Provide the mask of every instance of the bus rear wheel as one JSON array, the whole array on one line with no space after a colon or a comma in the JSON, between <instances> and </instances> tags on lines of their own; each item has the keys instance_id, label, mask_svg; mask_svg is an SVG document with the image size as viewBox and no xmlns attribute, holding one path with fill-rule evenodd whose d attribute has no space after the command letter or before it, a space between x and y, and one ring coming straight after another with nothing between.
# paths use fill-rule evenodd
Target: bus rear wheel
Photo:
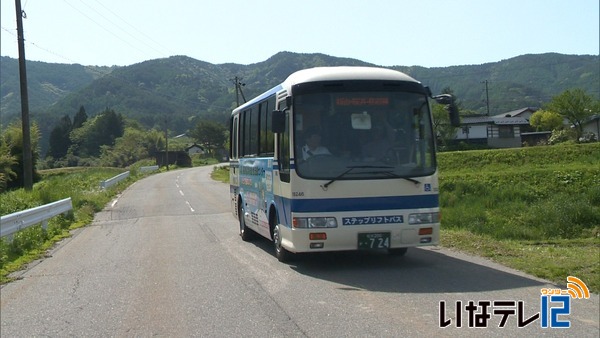
<instances>
[{"instance_id":1,"label":"bus rear wheel","mask_svg":"<svg viewBox=\"0 0 600 338\"><path fill-rule=\"evenodd\" d=\"M287 262L291 260L293 256L293 254L285 249L282 245L281 243L282 241L280 229L280 225L276 224L274 227L273 232L273 239L275 251L276 258L281 262Z\"/></svg>"}]
</instances>

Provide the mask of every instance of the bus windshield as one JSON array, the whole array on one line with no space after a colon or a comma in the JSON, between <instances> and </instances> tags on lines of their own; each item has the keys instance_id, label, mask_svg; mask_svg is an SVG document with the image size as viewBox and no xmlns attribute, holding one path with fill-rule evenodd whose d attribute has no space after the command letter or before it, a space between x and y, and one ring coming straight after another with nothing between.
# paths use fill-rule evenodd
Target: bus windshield
<instances>
[{"instance_id":1,"label":"bus windshield","mask_svg":"<svg viewBox=\"0 0 600 338\"><path fill-rule=\"evenodd\" d=\"M427 95L419 92L392 90L376 91L372 89L352 91L336 88L330 91L323 90L294 94L294 124L295 164L298 175L306 179L355 180L397 178L407 178L432 175L435 171L434 139Z\"/></svg>"}]
</instances>

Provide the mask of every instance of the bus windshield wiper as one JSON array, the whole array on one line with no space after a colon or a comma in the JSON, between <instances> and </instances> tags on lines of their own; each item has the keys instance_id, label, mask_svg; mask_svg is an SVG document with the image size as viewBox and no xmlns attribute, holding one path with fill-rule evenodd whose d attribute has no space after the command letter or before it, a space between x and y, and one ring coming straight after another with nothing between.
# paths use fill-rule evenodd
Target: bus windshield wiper
<instances>
[{"instance_id":1,"label":"bus windshield wiper","mask_svg":"<svg viewBox=\"0 0 600 338\"><path fill-rule=\"evenodd\" d=\"M378 173L385 174L391 177L404 179L409 181L415 184L416 185L421 183L421 182L415 179L408 177L401 176L396 174L391 171L379 171L377 172L370 172L373 173Z\"/></svg>"},{"instance_id":2,"label":"bus windshield wiper","mask_svg":"<svg viewBox=\"0 0 600 338\"><path fill-rule=\"evenodd\" d=\"M346 170L326 183L320 186L323 190L327 190L328 186L330 185L344 176L348 174L355 169L393 169L393 167L387 166L376 166L366 165L363 165L359 166L348 166ZM391 171L386 171L383 173L388 173L392 174Z\"/></svg>"}]
</instances>

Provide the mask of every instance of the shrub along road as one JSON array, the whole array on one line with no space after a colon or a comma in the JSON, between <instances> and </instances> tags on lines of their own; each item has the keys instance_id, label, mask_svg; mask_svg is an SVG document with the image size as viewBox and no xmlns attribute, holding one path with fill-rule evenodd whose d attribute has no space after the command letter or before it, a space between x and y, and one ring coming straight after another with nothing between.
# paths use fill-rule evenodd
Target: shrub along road
<instances>
[{"instance_id":1,"label":"shrub along road","mask_svg":"<svg viewBox=\"0 0 600 338\"><path fill-rule=\"evenodd\" d=\"M1 286L1 331L3 337L24 336L197 336L428 336L478 334L489 336L564 335L566 331L555 329L540 329L540 318L522 329L518 328L518 312L526 320L540 312L540 288L558 288L547 282L478 258L440 248L411 249L405 257L391 257L378 253L345 253L304 255L289 265L280 263L274 258L270 242L261 239L248 244L239 240L237 223L229 211L229 186L210 179L210 166L153 175L135 183L97 215L92 225L81 229L54 249L49 256L21 273L20 279ZM596 337L598 333L598 294L589 299L571 300L571 315L560 317L572 322L568 334L581 337ZM476 306L495 300L515 301L515 306L504 308L490 306L487 310L489 330L481 331L469 330L468 302L473 301ZM499 328L502 309L516 312L509 316L504 328ZM462 327L457 328L456 301L462 301L461 316ZM444 312L440 319L440 301L445 301ZM446 328L438 328L446 320L451 320Z\"/></svg>"}]
</instances>

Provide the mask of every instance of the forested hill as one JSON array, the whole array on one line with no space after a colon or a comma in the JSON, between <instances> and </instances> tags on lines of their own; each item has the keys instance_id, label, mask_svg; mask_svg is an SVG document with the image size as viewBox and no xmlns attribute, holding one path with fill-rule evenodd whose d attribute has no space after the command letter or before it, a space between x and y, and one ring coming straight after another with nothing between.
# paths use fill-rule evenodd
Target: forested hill
<instances>
[{"instance_id":1,"label":"forested hill","mask_svg":"<svg viewBox=\"0 0 600 338\"><path fill-rule=\"evenodd\" d=\"M262 62L248 65L230 64L215 65L183 56L152 60L125 67L95 67L35 62L28 62L28 75L30 106L33 118L43 127L52 127L65 114L73 116L83 105L89 115L95 115L108 106L129 118L138 120L149 128L164 125L165 120L174 132L183 132L189 128L194 118L209 118L224 121L236 103L236 95L233 81L235 77L241 78L243 95L249 99L281 82L293 71L318 66L374 66L359 60L334 57L322 54L304 54L281 52ZM407 73L431 88L435 94L448 86L462 102L462 108L482 113L486 112L486 92L485 81L487 81L491 115L529 106L540 106L567 88L581 88L593 96L600 95L600 57L550 54L526 55L487 64L434 68L397 66L389 67ZM2 124L20 115L18 71L17 60L2 56L0 77L2 102L1 106Z\"/></svg>"},{"instance_id":2,"label":"forested hill","mask_svg":"<svg viewBox=\"0 0 600 338\"><path fill-rule=\"evenodd\" d=\"M29 105L31 110L38 112L47 110L50 105L54 104L69 94L79 90L112 71L113 67L84 66L76 64L63 64L28 61L26 64L27 74ZM3 117L9 117L13 115L20 115L20 84L18 59L2 56L0 60L0 113Z\"/></svg>"},{"instance_id":3,"label":"forested hill","mask_svg":"<svg viewBox=\"0 0 600 338\"><path fill-rule=\"evenodd\" d=\"M458 98L463 102L463 108L482 113L486 113L486 97L485 84L487 80L490 108L490 113L494 115L524 107L539 107L548 102L554 96L568 89L580 88L596 98L600 98L600 56L583 56L548 53L546 54L524 55L497 62L478 65L456 66L441 68L403 67L392 67L410 75L432 88L435 93L446 87L450 87Z\"/></svg>"}]
</instances>

